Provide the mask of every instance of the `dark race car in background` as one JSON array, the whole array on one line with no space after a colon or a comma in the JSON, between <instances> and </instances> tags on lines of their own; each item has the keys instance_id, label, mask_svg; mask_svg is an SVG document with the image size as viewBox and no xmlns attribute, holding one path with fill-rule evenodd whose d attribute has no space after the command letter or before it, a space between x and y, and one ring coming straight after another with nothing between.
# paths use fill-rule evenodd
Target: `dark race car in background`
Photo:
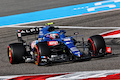
<instances>
[{"instance_id":1,"label":"dark race car in background","mask_svg":"<svg viewBox=\"0 0 120 80\"><path fill-rule=\"evenodd\" d=\"M59 30L59 29L55 27L50 25L50 23L49 22L47 26L38 28L39 27L26 29L18 30L17 31L17 35L18 41L17 43L13 43L8 45L8 52L9 62L12 64L24 62L33 62L37 65L44 65L49 64L53 62L57 62L72 61L78 61L84 59L89 60L93 57L98 57L106 55L107 53L111 53L111 48L106 46L105 42L102 36L98 35L94 35L90 37L89 37L88 41L84 41L84 39L83 37L81 41L77 41L74 37L74 36L67 36L65 35L66 31L64 30ZM39 34L38 38L28 44L23 38L22 36L32 35L35 34ZM77 36L78 34L79 33L74 33L75 36Z\"/></svg>"}]
</instances>

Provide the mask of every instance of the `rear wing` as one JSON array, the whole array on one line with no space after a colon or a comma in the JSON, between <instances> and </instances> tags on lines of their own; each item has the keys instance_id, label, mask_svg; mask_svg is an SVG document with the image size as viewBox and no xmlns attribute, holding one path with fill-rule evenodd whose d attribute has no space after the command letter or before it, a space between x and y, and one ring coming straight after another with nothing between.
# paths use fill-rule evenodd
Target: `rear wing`
<instances>
[{"instance_id":1,"label":"rear wing","mask_svg":"<svg viewBox=\"0 0 120 80\"><path fill-rule=\"evenodd\" d=\"M37 27L33 28L29 28L25 29L17 30L17 35L18 41L23 42L24 42L24 39L23 41L22 36L32 35L35 34L39 34L39 31L44 27Z\"/></svg>"}]
</instances>

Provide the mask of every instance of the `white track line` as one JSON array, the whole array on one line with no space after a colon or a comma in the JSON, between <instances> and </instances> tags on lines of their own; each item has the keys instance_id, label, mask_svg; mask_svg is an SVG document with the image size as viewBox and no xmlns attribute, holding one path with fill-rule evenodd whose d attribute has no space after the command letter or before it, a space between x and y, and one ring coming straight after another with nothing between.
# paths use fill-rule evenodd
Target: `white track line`
<instances>
[{"instance_id":1,"label":"white track line","mask_svg":"<svg viewBox=\"0 0 120 80\"><path fill-rule=\"evenodd\" d=\"M62 28L75 29L120 29L120 27L84 27L80 26L82 27L76 26L56 26L54 27ZM12 26L6 26L9 27L13 27L11 28L16 27L14 28L21 27L29 28L40 27L44 27L42 26L14 26L10 25Z\"/></svg>"}]
</instances>

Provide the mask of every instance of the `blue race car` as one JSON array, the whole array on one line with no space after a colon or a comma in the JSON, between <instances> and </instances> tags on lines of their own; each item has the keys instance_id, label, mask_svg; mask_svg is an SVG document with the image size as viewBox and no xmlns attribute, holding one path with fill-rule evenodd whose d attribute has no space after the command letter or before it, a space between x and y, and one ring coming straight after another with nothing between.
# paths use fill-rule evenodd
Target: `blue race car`
<instances>
[{"instance_id":1,"label":"blue race car","mask_svg":"<svg viewBox=\"0 0 120 80\"><path fill-rule=\"evenodd\" d=\"M82 40L83 41L78 41L72 36L67 36L65 35L66 31L64 30L58 30L59 29L55 27L54 27L49 24L49 25L46 26L41 28L32 28L20 30L17 31L18 42L16 43L9 44L8 49L8 54L9 62L12 64L24 62L33 62L37 65L43 65L50 64L54 62L74 61L78 61L84 59L90 60L93 57L97 57L106 55L107 53L111 53L111 48L106 46L105 42L102 36L98 35L96 35L89 37L88 41L84 41L83 37ZM37 40L32 41L30 44L27 44L22 38L22 36L30 35L34 35L32 34L37 34L39 35L37 39ZM75 33L76 36L79 33ZM58 29L56 30L54 29Z\"/></svg>"}]
</instances>

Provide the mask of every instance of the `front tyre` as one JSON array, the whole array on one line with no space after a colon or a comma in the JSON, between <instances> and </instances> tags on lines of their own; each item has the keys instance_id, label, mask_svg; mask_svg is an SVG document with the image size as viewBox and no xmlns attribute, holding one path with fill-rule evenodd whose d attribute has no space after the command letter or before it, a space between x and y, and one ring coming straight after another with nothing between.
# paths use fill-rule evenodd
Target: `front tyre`
<instances>
[{"instance_id":1,"label":"front tyre","mask_svg":"<svg viewBox=\"0 0 120 80\"><path fill-rule=\"evenodd\" d=\"M50 50L48 45L46 44L48 43L43 42L39 42L39 43L35 45L34 49L33 53L34 51L34 56L35 64L39 66L39 65L43 65L47 64L48 60L47 62L47 58L50 54Z\"/></svg>"},{"instance_id":2,"label":"front tyre","mask_svg":"<svg viewBox=\"0 0 120 80\"><path fill-rule=\"evenodd\" d=\"M25 60L23 58L26 52L25 46L21 43L12 43L14 44L9 44L8 49L8 54L9 62L12 64L23 62Z\"/></svg>"},{"instance_id":3,"label":"front tyre","mask_svg":"<svg viewBox=\"0 0 120 80\"><path fill-rule=\"evenodd\" d=\"M90 56L101 57L99 56L104 56L106 51L106 45L104 40L102 36L98 35L93 35L95 36L91 36L88 40L89 49L89 53L90 51L92 55Z\"/></svg>"}]
</instances>

